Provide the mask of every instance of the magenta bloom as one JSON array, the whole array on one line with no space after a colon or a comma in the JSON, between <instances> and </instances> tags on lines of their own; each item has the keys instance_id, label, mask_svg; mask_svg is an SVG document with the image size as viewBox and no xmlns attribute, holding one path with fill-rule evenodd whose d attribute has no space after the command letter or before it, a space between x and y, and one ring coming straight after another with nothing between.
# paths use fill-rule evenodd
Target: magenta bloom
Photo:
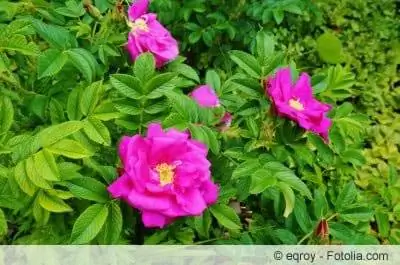
<instances>
[{"instance_id":1,"label":"magenta bloom","mask_svg":"<svg viewBox=\"0 0 400 265\"><path fill-rule=\"evenodd\" d=\"M201 85L194 89L190 94L191 97L202 107L219 107L220 105L219 99L214 89L207 85Z\"/></svg>"},{"instance_id":2,"label":"magenta bloom","mask_svg":"<svg viewBox=\"0 0 400 265\"><path fill-rule=\"evenodd\" d=\"M177 57L179 53L178 43L172 36L169 31L162 26L157 20L156 14L151 13L147 13L149 2L149 0L136 0L129 8L128 12L129 20L128 25L130 26L131 30L128 36L128 41L127 48L133 60L134 60L141 54L145 52L149 52L153 54L155 58L157 67L160 67Z\"/></svg>"},{"instance_id":3,"label":"magenta bloom","mask_svg":"<svg viewBox=\"0 0 400 265\"><path fill-rule=\"evenodd\" d=\"M178 217L189 216L199 216L211 204L216 202L218 195L218 187L211 181L210 163L207 159L207 148L200 142L190 139L187 133L171 129L164 133L160 124L149 124L147 136L136 135L131 137L123 137L119 147L119 155L124 167L122 174L116 181L109 186L108 190L114 198L121 198L142 213L142 221L146 227L164 227Z\"/></svg>"},{"instance_id":4,"label":"magenta bloom","mask_svg":"<svg viewBox=\"0 0 400 265\"><path fill-rule=\"evenodd\" d=\"M274 105L276 110L280 116L286 117L297 122L302 128L313 132L323 137L325 141L328 141L328 135L332 122L327 116L327 112L331 109L330 105L320 102L313 97L310 78L306 73L302 73L296 83L292 85L290 68L284 68L279 70L278 70L274 77L268 79L266 91Z\"/></svg>"}]
</instances>

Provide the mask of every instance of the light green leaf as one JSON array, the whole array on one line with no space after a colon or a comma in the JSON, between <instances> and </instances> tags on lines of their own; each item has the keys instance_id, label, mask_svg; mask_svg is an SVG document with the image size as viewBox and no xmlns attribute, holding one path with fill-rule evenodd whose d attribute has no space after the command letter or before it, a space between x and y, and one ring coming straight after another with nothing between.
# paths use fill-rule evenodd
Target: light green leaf
<instances>
[{"instance_id":1,"label":"light green leaf","mask_svg":"<svg viewBox=\"0 0 400 265\"><path fill-rule=\"evenodd\" d=\"M23 191L30 196L34 196L32 195L36 192L37 188L28 177L26 173L25 166L25 161L20 161L16 166L14 170L14 173L15 179L22 191Z\"/></svg>"},{"instance_id":2,"label":"light green leaf","mask_svg":"<svg viewBox=\"0 0 400 265\"><path fill-rule=\"evenodd\" d=\"M25 167L28 178L32 181L33 184L40 188L45 189L50 189L52 188L50 184L45 180L37 170L35 166L35 163L33 157L29 157L26 161L25 163Z\"/></svg>"},{"instance_id":3,"label":"light green leaf","mask_svg":"<svg viewBox=\"0 0 400 265\"><path fill-rule=\"evenodd\" d=\"M44 77L53 76L57 74L63 67L67 61L68 57L65 53L58 50L52 49L48 49L50 50L47 50L39 56L37 65L38 77L40 79Z\"/></svg>"},{"instance_id":4,"label":"light green leaf","mask_svg":"<svg viewBox=\"0 0 400 265\"><path fill-rule=\"evenodd\" d=\"M232 178L235 179L248 176L249 178L256 170L260 169L261 166L258 160L256 159L250 159L252 160L248 160L242 163L233 171Z\"/></svg>"},{"instance_id":5,"label":"light green leaf","mask_svg":"<svg viewBox=\"0 0 400 265\"><path fill-rule=\"evenodd\" d=\"M106 146L110 146L111 144L111 140L110 133L108 129L100 120L93 118L89 117L84 123L85 124L83 129L87 136L92 140L96 142Z\"/></svg>"},{"instance_id":6,"label":"light green leaf","mask_svg":"<svg viewBox=\"0 0 400 265\"><path fill-rule=\"evenodd\" d=\"M76 88L69 93L69 95L67 103L67 111L68 119L71 120L79 120L81 119L83 115L80 109L81 90L78 88Z\"/></svg>"},{"instance_id":7,"label":"light green leaf","mask_svg":"<svg viewBox=\"0 0 400 265\"><path fill-rule=\"evenodd\" d=\"M257 194L261 193L267 189L268 188L276 185L277 183L277 179L275 176L271 175L269 171L265 169L258 169L251 174L252 182L251 181L250 193L253 194Z\"/></svg>"},{"instance_id":8,"label":"light green leaf","mask_svg":"<svg viewBox=\"0 0 400 265\"><path fill-rule=\"evenodd\" d=\"M107 219L109 213L108 206L101 204L95 204L88 207L77 219L74 224L71 235L71 244L86 244L93 240L101 230L105 223Z\"/></svg>"},{"instance_id":9,"label":"light green leaf","mask_svg":"<svg viewBox=\"0 0 400 265\"><path fill-rule=\"evenodd\" d=\"M142 89L138 78L123 74L115 74L110 77L110 81L114 88L116 88L120 93L129 98L134 99L139 99L142 97L141 93Z\"/></svg>"},{"instance_id":10,"label":"light green leaf","mask_svg":"<svg viewBox=\"0 0 400 265\"><path fill-rule=\"evenodd\" d=\"M2 96L0 96L0 134L7 132L10 128L13 122L14 116L14 111L13 106L11 101L8 97Z\"/></svg>"},{"instance_id":11,"label":"light green leaf","mask_svg":"<svg viewBox=\"0 0 400 265\"><path fill-rule=\"evenodd\" d=\"M251 55L247 53L240 51L231 51L230 54L230 58L243 70L252 77L257 79L261 78L261 68L257 60Z\"/></svg>"},{"instance_id":12,"label":"light green leaf","mask_svg":"<svg viewBox=\"0 0 400 265\"><path fill-rule=\"evenodd\" d=\"M294 208L295 202L295 195L291 187L285 183L281 182L280 182L277 184L281 191L284 197L285 201L285 210L283 216L286 218L292 213Z\"/></svg>"},{"instance_id":13,"label":"light green leaf","mask_svg":"<svg viewBox=\"0 0 400 265\"><path fill-rule=\"evenodd\" d=\"M357 190L355 184L352 182L350 182L347 184L342 188L340 193L336 200L335 205L336 210L340 211L341 210L348 208L353 203L356 198L357 194Z\"/></svg>"},{"instance_id":14,"label":"light green leaf","mask_svg":"<svg viewBox=\"0 0 400 265\"><path fill-rule=\"evenodd\" d=\"M317 50L319 55L323 61L334 64L339 63L342 61L341 54L342 56L342 44L340 40L334 35L332 33L326 32L319 37L318 36L317 43Z\"/></svg>"},{"instance_id":15,"label":"light green leaf","mask_svg":"<svg viewBox=\"0 0 400 265\"><path fill-rule=\"evenodd\" d=\"M5 236L8 232L8 228L7 221L6 217L2 209L0 209L0 237L1 237Z\"/></svg>"},{"instance_id":16,"label":"light green leaf","mask_svg":"<svg viewBox=\"0 0 400 265\"><path fill-rule=\"evenodd\" d=\"M118 111L124 114L132 115L133 116L140 115L142 113L142 109L139 108L135 106L126 104L116 103L115 106Z\"/></svg>"},{"instance_id":17,"label":"light green leaf","mask_svg":"<svg viewBox=\"0 0 400 265\"><path fill-rule=\"evenodd\" d=\"M83 122L77 121L69 121L60 124L51 126L43 130L37 135L39 140L39 142L42 147L46 147L51 145L78 131L83 127Z\"/></svg>"},{"instance_id":18,"label":"light green leaf","mask_svg":"<svg viewBox=\"0 0 400 265\"><path fill-rule=\"evenodd\" d=\"M206 84L210 85L215 91L220 91L221 87L221 81L219 76L215 70L208 70L206 73L206 79L205 77Z\"/></svg>"},{"instance_id":19,"label":"light green leaf","mask_svg":"<svg viewBox=\"0 0 400 265\"><path fill-rule=\"evenodd\" d=\"M79 198L93 201L103 203L108 201L109 199L106 186L102 183L95 179L88 177L76 178L72 179L65 183L65 184L72 193L74 195Z\"/></svg>"},{"instance_id":20,"label":"light green leaf","mask_svg":"<svg viewBox=\"0 0 400 265\"><path fill-rule=\"evenodd\" d=\"M38 46L33 42L29 42L29 44L24 35L10 34L7 32L0 32L0 50L6 50L18 52L29 56L35 56L39 55L40 52Z\"/></svg>"},{"instance_id":21,"label":"light green leaf","mask_svg":"<svg viewBox=\"0 0 400 265\"><path fill-rule=\"evenodd\" d=\"M35 154L34 157L35 167L42 178L51 181L56 181L60 180L60 175L54 156L49 152L45 149L43 149L43 150Z\"/></svg>"},{"instance_id":22,"label":"light green leaf","mask_svg":"<svg viewBox=\"0 0 400 265\"><path fill-rule=\"evenodd\" d=\"M96 68L95 67L97 63L93 55L86 50L81 48L77 48L65 51L68 57L70 62L81 72L86 80L87 80L90 84L95 76L96 70ZM92 66L95 65L94 67Z\"/></svg>"},{"instance_id":23,"label":"light green leaf","mask_svg":"<svg viewBox=\"0 0 400 265\"><path fill-rule=\"evenodd\" d=\"M154 56L150 53L146 52L137 57L134 64L134 68L133 68L135 76L144 84L153 77L153 76L155 72L155 61Z\"/></svg>"},{"instance_id":24,"label":"light green leaf","mask_svg":"<svg viewBox=\"0 0 400 265\"><path fill-rule=\"evenodd\" d=\"M178 64L174 65L171 65L171 67L170 69L175 72L177 72L181 75L198 83L200 82L200 79L197 73L193 68L188 65L184 64Z\"/></svg>"},{"instance_id":25,"label":"light green leaf","mask_svg":"<svg viewBox=\"0 0 400 265\"><path fill-rule=\"evenodd\" d=\"M53 195L51 195L44 191L40 191L38 195L38 201L41 206L42 207L47 210L51 212L61 213L64 212L68 212L72 211L72 208L62 200L60 198L56 197Z\"/></svg>"},{"instance_id":26,"label":"light green leaf","mask_svg":"<svg viewBox=\"0 0 400 265\"><path fill-rule=\"evenodd\" d=\"M174 83L175 78L177 74L178 73L162 73L164 74L159 74L155 76L147 82L144 88L144 93L148 94L156 90L160 90L164 89L173 88L175 84Z\"/></svg>"},{"instance_id":27,"label":"light green leaf","mask_svg":"<svg viewBox=\"0 0 400 265\"><path fill-rule=\"evenodd\" d=\"M239 216L236 213L233 208L230 207L225 205L217 204L212 206L209 209L212 214L217 220L220 224L228 229L234 230L238 230L241 228L241 224Z\"/></svg>"},{"instance_id":28,"label":"light green leaf","mask_svg":"<svg viewBox=\"0 0 400 265\"><path fill-rule=\"evenodd\" d=\"M94 154L88 150L81 144L74 140L65 139L61 140L55 144L48 147L47 150L55 154L65 156L74 159L78 159L92 156Z\"/></svg>"},{"instance_id":29,"label":"light green leaf","mask_svg":"<svg viewBox=\"0 0 400 265\"><path fill-rule=\"evenodd\" d=\"M93 83L87 87L82 91L80 104L80 108L83 114L87 115L91 114L97 105L104 92L104 87L101 80Z\"/></svg>"},{"instance_id":30,"label":"light green leaf","mask_svg":"<svg viewBox=\"0 0 400 265\"><path fill-rule=\"evenodd\" d=\"M114 202L112 202L108 204L108 208L109 212L108 217L101 232L98 237L100 245L101 244L110 245L117 244L119 239L121 235L122 227L123 223L123 219L122 215L121 210L117 203L113 201Z\"/></svg>"},{"instance_id":31,"label":"light green leaf","mask_svg":"<svg viewBox=\"0 0 400 265\"><path fill-rule=\"evenodd\" d=\"M58 49L61 50L65 49L67 47L71 46L71 36L69 32L66 28L59 26L52 25L46 24L39 20L35 19L32 22L32 24L38 34L45 40L53 47Z\"/></svg>"},{"instance_id":32,"label":"light green leaf","mask_svg":"<svg viewBox=\"0 0 400 265\"><path fill-rule=\"evenodd\" d=\"M313 199L310 191L306 184L292 172L277 172L275 175L278 180L287 184L292 188L298 191L303 195L308 197L309 199Z\"/></svg>"},{"instance_id":33,"label":"light green leaf","mask_svg":"<svg viewBox=\"0 0 400 265\"><path fill-rule=\"evenodd\" d=\"M194 218L194 225L196 230L200 236L207 238L209 238L209 232L211 225L211 216L209 210L205 210L202 215Z\"/></svg>"}]
</instances>

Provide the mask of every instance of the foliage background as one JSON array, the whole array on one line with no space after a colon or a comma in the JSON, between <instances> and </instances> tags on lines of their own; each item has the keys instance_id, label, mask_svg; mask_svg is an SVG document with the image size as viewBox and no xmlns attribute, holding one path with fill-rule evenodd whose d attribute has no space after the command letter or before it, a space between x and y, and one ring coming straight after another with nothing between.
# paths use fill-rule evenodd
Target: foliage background
<instances>
[{"instance_id":1,"label":"foliage background","mask_svg":"<svg viewBox=\"0 0 400 265\"><path fill-rule=\"evenodd\" d=\"M110 0L84 1L0 1L0 202L0 233L3 243L14 244L144 244L295 244L299 243L398 244L400 240L399 146L400 140L399 87L399 6L395 1L351 0L281 0L252 1L202 0L153 0L150 7L179 41L183 57L159 72L154 70L151 57L144 55L132 66L123 48L128 30L124 18L127 2ZM162 120L164 125L190 129L194 137L209 144L214 177L222 186L219 202L200 217L182 219L163 230L144 229L136 212L124 204L109 198L105 187L116 177L117 157L114 149L121 135L145 132L145 125L151 120ZM313 86L318 97L337 106L331 114L334 124L330 135L332 142L329 146L313 135L306 136L292 124L265 113L270 103L265 99L260 81L279 66L288 64L294 72L305 71L313 74ZM205 82L211 84L221 98L225 109L201 110L179 91L189 92L196 85ZM223 134L214 130L215 118L226 110L234 113L233 126ZM329 238L314 234L321 220L329 220Z\"/></svg>"}]
</instances>

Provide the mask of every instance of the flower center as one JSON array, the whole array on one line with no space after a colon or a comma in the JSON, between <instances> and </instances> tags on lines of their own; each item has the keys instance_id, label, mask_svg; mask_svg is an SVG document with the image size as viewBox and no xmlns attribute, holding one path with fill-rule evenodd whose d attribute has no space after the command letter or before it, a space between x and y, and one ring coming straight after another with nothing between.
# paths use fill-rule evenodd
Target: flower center
<instances>
[{"instance_id":1,"label":"flower center","mask_svg":"<svg viewBox=\"0 0 400 265\"><path fill-rule=\"evenodd\" d=\"M304 110L304 105L298 100L300 99L290 99L289 102L289 106L298 111L300 111Z\"/></svg>"},{"instance_id":2,"label":"flower center","mask_svg":"<svg viewBox=\"0 0 400 265\"><path fill-rule=\"evenodd\" d=\"M141 18L140 18L138 19L137 19L133 22L129 21L128 24L128 25L131 29L131 32L135 34L138 30L139 30L143 31L148 32L149 30L148 26L145 20Z\"/></svg>"},{"instance_id":3,"label":"flower center","mask_svg":"<svg viewBox=\"0 0 400 265\"><path fill-rule=\"evenodd\" d=\"M174 174L173 170L174 170L176 166L167 164L168 163L160 163L162 164L158 164L155 169L158 172L159 176L159 181L161 186L164 186L172 183L174 178Z\"/></svg>"}]
</instances>

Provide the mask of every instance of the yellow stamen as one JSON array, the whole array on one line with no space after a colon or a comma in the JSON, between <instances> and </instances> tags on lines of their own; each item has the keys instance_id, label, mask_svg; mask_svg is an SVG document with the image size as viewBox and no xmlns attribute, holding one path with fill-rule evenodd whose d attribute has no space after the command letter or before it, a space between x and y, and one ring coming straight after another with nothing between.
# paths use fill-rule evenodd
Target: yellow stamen
<instances>
[{"instance_id":1,"label":"yellow stamen","mask_svg":"<svg viewBox=\"0 0 400 265\"><path fill-rule=\"evenodd\" d=\"M172 183L174 178L174 174L173 170L175 169L175 166L167 164L168 163L160 163L162 164L158 164L155 169L158 173L159 175L159 181L161 186L164 186Z\"/></svg>"},{"instance_id":2,"label":"yellow stamen","mask_svg":"<svg viewBox=\"0 0 400 265\"><path fill-rule=\"evenodd\" d=\"M289 102L289 106L296 110L300 111L304 110L304 105L297 99L290 99Z\"/></svg>"},{"instance_id":3,"label":"yellow stamen","mask_svg":"<svg viewBox=\"0 0 400 265\"><path fill-rule=\"evenodd\" d=\"M128 25L131 29L131 32L135 34L138 30L142 30L143 31L148 32L149 30L148 26L145 20L140 18L138 19L137 19L133 22L129 21L128 24Z\"/></svg>"}]
</instances>

